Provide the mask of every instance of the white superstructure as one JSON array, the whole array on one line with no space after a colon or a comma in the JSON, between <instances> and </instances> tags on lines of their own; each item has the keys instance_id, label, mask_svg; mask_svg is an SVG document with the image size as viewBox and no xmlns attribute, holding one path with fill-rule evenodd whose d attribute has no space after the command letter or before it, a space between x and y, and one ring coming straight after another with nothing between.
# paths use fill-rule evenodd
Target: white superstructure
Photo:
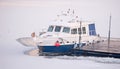
<instances>
[{"instance_id":1,"label":"white superstructure","mask_svg":"<svg viewBox=\"0 0 120 69\"><path fill-rule=\"evenodd\" d=\"M40 35L36 36L35 33L32 33L32 39L29 40L28 38L26 39L19 39L19 43L20 42L25 45L31 45L31 47L33 43L33 46L38 46L36 45L43 46L54 45L55 42L58 41L62 44L77 43L79 43L79 39L81 43L89 43L96 42L100 40L100 38L96 33L95 25L94 22L90 21L80 21L77 15L76 17L74 14L74 11L71 12L70 9L65 13L60 14L62 15L58 15L57 14L58 18L54 20L53 25L52 22L50 26L49 24L49 27L47 31L47 32L44 33Z\"/></svg>"}]
</instances>

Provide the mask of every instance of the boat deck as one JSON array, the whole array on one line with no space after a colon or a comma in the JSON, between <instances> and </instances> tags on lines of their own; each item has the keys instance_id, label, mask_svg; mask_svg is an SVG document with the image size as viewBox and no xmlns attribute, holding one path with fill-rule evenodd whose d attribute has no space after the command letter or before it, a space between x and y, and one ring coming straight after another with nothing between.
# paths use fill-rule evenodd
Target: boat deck
<instances>
[{"instance_id":1,"label":"boat deck","mask_svg":"<svg viewBox=\"0 0 120 69\"><path fill-rule=\"evenodd\" d=\"M120 39L111 39L110 42L109 48L108 45L108 41L106 40L102 42L97 43L93 43L89 45L85 46L82 47L83 50L96 51L105 52L116 53L120 53Z\"/></svg>"}]
</instances>

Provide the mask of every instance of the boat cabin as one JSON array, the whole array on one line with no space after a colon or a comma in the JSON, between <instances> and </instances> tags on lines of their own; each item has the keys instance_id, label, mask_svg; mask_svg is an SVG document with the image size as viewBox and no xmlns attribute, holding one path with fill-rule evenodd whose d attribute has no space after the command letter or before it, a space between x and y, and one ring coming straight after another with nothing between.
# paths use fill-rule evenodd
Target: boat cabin
<instances>
[{"instance_id":1,"label":"boat cabin","mask_svg":"<svg viewBox=\"0 0 120 69\"><path fill-rule=\"evenodd\" d=\"M47 31L47 32L51 32L56 33L54 32L59 33L64 33L74 35L80 35L78 34L89 36L87 35L91 36L95 36L96 35L95 24L93 23L89 24L83 24L82 23L81 28L80 30L80 25L78 24L75 25L73 24L65 26L63 25L50 25Z\"/></svg>"}]
</instances>

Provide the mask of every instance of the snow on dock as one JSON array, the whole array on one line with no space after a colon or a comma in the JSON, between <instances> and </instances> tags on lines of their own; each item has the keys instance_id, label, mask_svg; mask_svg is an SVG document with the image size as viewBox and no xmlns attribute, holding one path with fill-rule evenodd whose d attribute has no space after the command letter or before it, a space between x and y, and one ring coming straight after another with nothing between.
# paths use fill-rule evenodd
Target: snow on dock
<instances>
[{"instance_id":1,"label":"snow on dock","mask_svg":"<svg viewBox=\"0 0 120 69\"><path fill-rule=\"evenodd\" d=\"M84 46L81 48L85 50L96 51L105 52L116 53L120 53L120 39L118 38L112 38L110 41L110 46L108 46L108 42L107 39L101 42L97 43L92 43L86 46Z\"/></svg>"}]
</instances>

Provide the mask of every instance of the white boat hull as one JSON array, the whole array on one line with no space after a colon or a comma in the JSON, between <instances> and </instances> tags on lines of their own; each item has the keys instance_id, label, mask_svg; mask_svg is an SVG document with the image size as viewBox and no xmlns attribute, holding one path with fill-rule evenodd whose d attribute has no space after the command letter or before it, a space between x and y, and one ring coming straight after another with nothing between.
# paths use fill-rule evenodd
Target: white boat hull
<instances>
[{"instance_id":1,"label":"white boat hull","mask_svg":"<svg viewBox=\"0 0 120 69\"><path fill-rule=\"evenodd\" d=\"M16 40L25 46L36 46L36 42L34 41L32 37L22 37L24 38L19 38Z\"/></svg>"}]
</instances>

